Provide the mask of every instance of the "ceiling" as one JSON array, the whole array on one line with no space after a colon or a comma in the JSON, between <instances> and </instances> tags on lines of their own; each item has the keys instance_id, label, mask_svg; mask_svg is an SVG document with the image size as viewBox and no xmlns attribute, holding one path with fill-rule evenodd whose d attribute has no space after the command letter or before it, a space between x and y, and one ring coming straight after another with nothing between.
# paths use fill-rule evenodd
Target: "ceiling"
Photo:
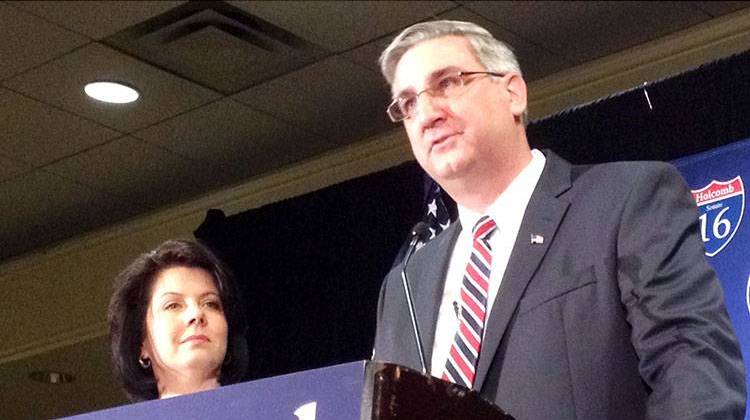
<instances>
[{"instance_id":1,"label":"ceiling","mask_svg":"<svg viewBox=\"0 0 750 420\"><path fill-rule=\"evenodd\" d=\"M392 129L383 110L389 95L376 67L377 56L395 32L412 23L434 17L477 21L516 48L529 82L748 6L739 2L546 2L540 3L450 2L115 2L0 2L0 24L6 36L0 39L0 209L0 261L73 236L226 187ZM143 97L134 104L119 106L98 103L82 94L85 82L104 79L121 80L139 88Z\"/></svg>"},{"instance_id":2,"label":"ceiling","mask_svg":"<svg viewBox=\"0 0 750 420\"><path fill-rule=\"evenodd\" d=\"M746 2L476 2L465 1L405 2L280 2L0 1L0 152L0 261L8 261L98 229L181 204L214 191L238 185L395 129L383 112L390 96L377 68L377 56L396 32L415 22L436 18L472 20L515 47L528 81L539 80L748 7ZM104 337L98 336L82 344L0 364L0 402L6 418L47 418L125 403L109 376ZM83 94L83 84L95 80L118 80L137 87L143 95L136 103L120 106L98 103ZM28 370L51 365L76 372L76 382L56 387L28 382ZM10 295L45 294L42 281L38 290L12 290ZM50 302L40 298L39 311Z\"/></svg>"}]
</instances>

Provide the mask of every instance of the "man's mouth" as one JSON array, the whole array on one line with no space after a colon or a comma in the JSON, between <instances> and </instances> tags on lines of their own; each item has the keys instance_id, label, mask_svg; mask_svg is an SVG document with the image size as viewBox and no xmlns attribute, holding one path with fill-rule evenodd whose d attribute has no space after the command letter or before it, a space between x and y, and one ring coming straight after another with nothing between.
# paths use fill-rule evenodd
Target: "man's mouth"
<instances>
[{"instance_id":1,"label":"man's mouth","mask_svg":"<svg viewBox=\"0 0 750 420\"><path fill-rule=\"evenodd\" d=\"M437 149L438 150L444 145L448 143L454 136L459 133L452 132L450 133L442 134L432 139L429 144L431 150Z\"/></svg>"}]
</instances>

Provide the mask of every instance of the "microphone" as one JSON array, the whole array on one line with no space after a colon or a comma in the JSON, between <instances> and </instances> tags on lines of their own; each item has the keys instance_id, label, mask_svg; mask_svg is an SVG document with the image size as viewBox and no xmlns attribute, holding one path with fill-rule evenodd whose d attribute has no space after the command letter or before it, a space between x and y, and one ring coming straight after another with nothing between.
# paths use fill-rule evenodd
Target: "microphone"
<instances>
[{"instance_id":1,"label":"microphone","mask_svg":"<svg viewBox=\"0 0 750 420\"><path fill-rule=\"evenodd\" d=\"M407 279L406 268L409 260L416 248L416 245L429 234L429 227L425 222L419 221L412 229L411 233L412 237L405 255L401 271L402 283L412 324L414 336L423 374L427 374L424 351L422 347L422 343L421 336L417 321L410 287Z\"/></svg>"}]
</instances>

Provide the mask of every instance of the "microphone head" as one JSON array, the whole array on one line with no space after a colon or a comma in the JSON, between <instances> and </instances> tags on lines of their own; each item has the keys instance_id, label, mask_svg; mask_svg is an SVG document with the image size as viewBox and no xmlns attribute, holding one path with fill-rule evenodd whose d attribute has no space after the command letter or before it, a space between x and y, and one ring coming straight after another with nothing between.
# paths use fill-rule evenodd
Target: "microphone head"
<instances>
[{"instance_id":1,"label":"microphone head","mask_svg":"<svg viewBox=\"0 0 750 420\"><path fill-rule=\"evenodd\" d=\"M413 227L412 232L413 237L417 238L417 240L421 241L426 239L430 234L429 225L423 221L420 221Z\"/></svg>"}]
</instances>

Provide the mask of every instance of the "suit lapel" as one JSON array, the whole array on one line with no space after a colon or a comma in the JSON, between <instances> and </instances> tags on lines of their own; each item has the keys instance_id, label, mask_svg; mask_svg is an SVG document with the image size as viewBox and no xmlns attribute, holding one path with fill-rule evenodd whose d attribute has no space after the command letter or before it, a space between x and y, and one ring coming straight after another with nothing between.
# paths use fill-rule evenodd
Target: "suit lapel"
<instances>
[{"instance_id":1,"label":"suit lapel","mask_svg":"<svg viewBox=\"0 0 750 420\"><path fill-rule=\"evenodd\" d=\"M474 389L480 389L495 358L495 354L518 304L525 291L528 284L535 273L555 236L558 227L570 203L557 197L570 188L570 165L550 152L544 152L547 158L544 170L528 204L521 226L498 293L489 316L485 337L483 341L474 384ZM534 242L530 239L536 234ZM543 238L540 244L539 237Z\"/></svg>"},{"instance_id":2,"label":"suit lapel","mask_svg":"<svg viewBox=\"0 0 750 420\"><path fill-rule=\"evenodd\" d=\"M425 354L425 361L429 373L430 370L435 329L447 271L453 247L461 229L458 220L446 230L415 253L407 269L407 274L413 294L415 310L422 340L422 344Z\"/></svg>"}]
</instances>

